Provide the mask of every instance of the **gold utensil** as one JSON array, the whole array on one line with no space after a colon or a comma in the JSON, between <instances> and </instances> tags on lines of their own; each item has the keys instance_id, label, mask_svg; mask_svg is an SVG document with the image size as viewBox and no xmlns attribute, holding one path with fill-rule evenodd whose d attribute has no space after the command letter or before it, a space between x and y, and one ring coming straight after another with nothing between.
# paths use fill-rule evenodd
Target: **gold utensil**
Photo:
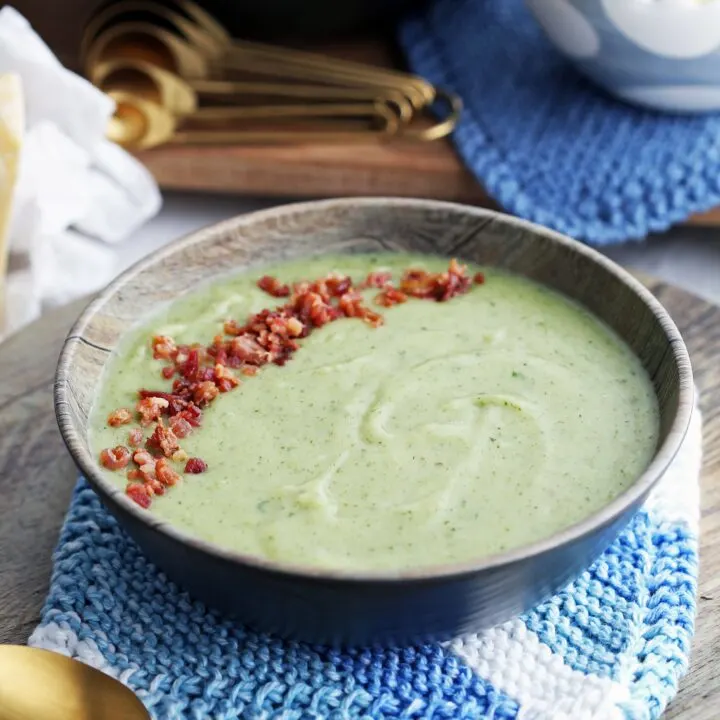
<instances>
[{"instance_id":1,"label":"gold utensil","mask_svg":"<svg viewBox=\"0 0 720 720\"><path fill-rule=\"evenodd\" d=\"M107 30L120 26L149 24L154 26L153 17L176 31L164 30L163 39L173 45L171 53L187 55L186 49L194 50L204 58L208 66L215 64L217 69L232 69L262 74L291 76L301 80L367 85L394 89L407 95L409 100L417 110L434 100L435 88L422 78L392 70L335 58L330 59L321 55L233 39L211 16L190 0L180 0L168 6L149 0L123 0L104 7L86 26L81 46L82 55L86 58L86 70L107 54L115 56L122 51L116 35L112 33L111 48L106 48ZM185 50L179 50L178 43L168 40L168 33L185 45ZM189 66L183 58L179 58L182 66L192 70L196 68L194 61ZM178 73L185 77L192 77L181 70L178 65ZM139 15L143 20L128 19Z\"/></svg>"},{"instance_id":2,"label":"gold utensil","mask_svg":"<svg viewBox=\"0 0 720 720\"><path fill-rule=\"evenodd\" d=\"M207 51L207 46L194 44L165 28L146 22L119 22L103 29L88 42L84 60L86 74L90 77L103 62L120 60L143 61L174 73L187 81L203 79L227 79L227 70L232 69L250 76L257 76L296 83L313 83L320 88L325 86L330 94L338 89L360 88L380 98L389 94L402 97L402 102L417 110L424 107L425 100L412 86L412 82L396 80L392 83L387 82L372 69L350 75L344 74L335 58L317 56L312 67L295 61L291 51L281 51L276 55L269 51L242 50L233 55L225 65L218 65L218 54ZM429 85L432 90L432 100L435 96L435 89Z\"/></svg>"},{"instance_id":3,"label":"gold utensil","mask_svg":"<svg viewBox=\"0 0 720 720\"><path fill-rule=\"evenodd\" d=\"M398 134L425 141L441 138L453 131L463 107L458 96L436 88L423 79L404 73L299 51L233 40L220 24L190 0L173 0L167 6L151 0L122 0L105 7L87 27L82 41L88 76L103 89L123 93L126 105L113 120L112 136L125 138L123 143L158 144L158 138L167 136L170 119L162 116L163 111L199 123L302 118L305 122L303 129L225 127L222 138L234 137L234 142L284 142L320 139L318 131L331 133L321 139L342 142L350 132L354 141L363 130L372 136ZM194 142L213 142L202 133L219 131L196 126L179 133L176 124L172 142L192 136ZM434 104L447 107L446 117L432 124L422 113ZM219 102L223 107L202 107L201 97ZM145 103L129 103L128 94L135 94ZM315 128L307 125L309 118L323 119ZM352 123L337 124L337 117L354 118ZM243 80L230 80L232 70L242 74ZM372 127L357 123L357 117L374 122ZM142 125L147 134L137 135Z\"/></svg>"},{"instance_id":4,"label":"gold utensil","mask_svg":"<svg viewBox=\"0 0 720 720\"><path fill-rule=\"evenodd\" d=\"M410 122L414 110L400 93L391 91L380 97L370 89L358 88L339 88L297 84L263 83L194 79L185 80L174 73L142 60L119 59L100 63L91 69L89 79L99 88L106 91L117 90L134 93L141 97L157 102L174 114L182 116L194 113L198 110L200 97L239 104L250 103L259 99L279 101L304 101L317 103L341 100L363 102L384 102L397 112L400 122Z\"/></svg>"},{"instance_id":5,"label":"gold utensil","mask_svg":"<svg viewBox=\"0 0 720 720\"><path fill-rule=\"evenodd\" d=\"M0 645L0 720L150 720L150 715L141 702L127 687L104 673L80 662L49 651L19 646Z\"/></svg>"},{"instance_id":6,"label":"gold utensil","mask_svg":"<svg viewBox=\"0 0 720 720\"><path fill-rule=\"evenodd\" d=\"M114 63L118 66L123 62L135 64L136 76L145 73L143 93L147 95L149 89L164 104L169 96L175 99L168 107L181 114L192 112L196 104L186 87L177 81L182 80L196 92L227 94L226 90L247 96L255 92L259 96L271 91L279 95L301 99L306 90L314 101L375 94L380 102L384 101L397 107L399 118L404 124L402 135L424 141L431 141L448 135L456 126L463 104L458 96L433 88L436 100L443 100L450 110L445 118L429 126L409 128L409 103L401 92L391 89L373 89L369 86L327 88L287 83L244 83L206 79L210 66L200 53L165 29L142 23L123 23L105 29L90 49L88 59L89 77L97 79L107 73ZM148 66L155 67L154 71L148 73ZM157 89L159 84L165 85L162 90ZM112 59L100 60L104 55ZM289 142L286 136L280 142ZM117 88L127 92L127 87ZM341 135L332 141L343 139Z\"/></svg>"},{"instance_id":7,"label":"gold utensil","mask_svg":"<svg viewBox=\"0 0 720 720\"><path fill-rule=\"evenodd\" d=\"M121 59L138 60L148 62L158 67L172 72L184 78L210 78L210 66L207 58L183 39L164 28L141 22L122 22L104 29L89 45L84 59L86 74L91 75L94 68L103 61Z\"/></svg>"},{"instance_id":8,"label":"gold utensil","mask_svg":"<svg viewBox=\"0 0 720 720\"><path fill-rule=\"evenodd\" d=\"M203 125L208 121L227 122L220 111L227 110L231 120L252 120L263 119L263 129L259 130L256 123L251 127L238 127L234 122L232 127L186 127L181 124L182 120L156 102L125 92L114 90L107 94L115 100L117 108L108 128L108 139L131 149L147 149L163 144L205 145L316 142L364 142L372 138L381 139L395 133L398 118L383 105L361 104L357 106L332 107L320 106L317 110L301 106L266 108L212 108L213 113L199 117ZM381 122L376 126L371 125L366 118L362 119L359 113L373 111L373 119ZM246 111L242 118L238 117L238 111Z\"/></svg>"}]
</instances>

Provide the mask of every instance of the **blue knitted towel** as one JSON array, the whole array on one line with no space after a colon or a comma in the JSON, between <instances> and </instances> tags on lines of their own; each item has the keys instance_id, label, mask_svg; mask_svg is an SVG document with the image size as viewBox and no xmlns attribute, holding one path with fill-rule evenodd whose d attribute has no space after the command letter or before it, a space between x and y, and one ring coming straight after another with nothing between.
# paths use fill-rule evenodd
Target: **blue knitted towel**
<instances>
[{"instance_id":1,"label":"blue knitted towel","mask_svg":"<svg viewBox=\"0 0 720 720\"><path fill-rule=\"evenodd\" d=\"M633 108L614 99L585 79L552 47L521 0L435 0L423 16L406 21L399 35L413 70L437 84L458 91L467 106L454 138L460 156L486 189L507 211L597 245L646 236L650 231L661 231L697 212L707 210L720 203L720 116L669 116Z\"/></svg>"},{"instance_id":2,"label":"blue knitted towel","mask_svg":"<svg viewBox=\"0 0 720 720\"><path fill-rule=\"evenodd\" d=\"M523 616L487 632L449 642L380 651L365 649L341 652L290 642L258 633L218 615L188 597L151 565L105 510L84 480L78 483L56 552L50 594L30 644L76 657L121 679L137 693L158 720L302 719L462 718L505 720L612 720L657 718L675 692L679 677L686 671L695 614L697 567L698 480L701 450L701 419L696 411L684 447L654 493L623 534L591 569L564 591Z\"/></svg>"}]
</instances>

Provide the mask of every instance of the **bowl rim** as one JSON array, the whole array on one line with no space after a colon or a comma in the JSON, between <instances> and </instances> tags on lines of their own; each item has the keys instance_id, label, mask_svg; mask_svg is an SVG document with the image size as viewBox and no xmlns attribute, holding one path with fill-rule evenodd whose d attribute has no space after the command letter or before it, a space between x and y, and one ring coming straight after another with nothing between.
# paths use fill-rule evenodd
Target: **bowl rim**
<instances>
[{"instance_id":1,"label":"bowl rim","mask_svg":"<svg viewBox=\"0 0 720 720\"><path fill-rule=\"evenodd\" d=\"M527 561L572 543L613 523L629 509L638 505L660 479L678 451L689 427L695 399L695 391L689 354L681 335L670 315L650 291L627 271L595 249L549 228L496 211L452 202L396 197L374 197L370 198L341 198L292 203L255 211L205 226L183 236L152 252L122 272L87 305L68 333L59 357L54 384L54 407L61 436L78 467L96 492L141 523L175 541L207 554L221 561L228 561L262 572L311 581L346 583L366 583L429 582L459 578ZM300 213L356 207L370 207L394 209L411 208L454 211L486 219L494 219L536 235L542 235L583 255L628 286L651 311L662 327L678 371L678 407L664 442L657 448L649 465L630 487L595 513L541 540L502 552L481 556L475 560L387 570L341 570L277 561L223 547L177 527L141 508L101 473L97 463L83 444L81 433L65 409L69 404L69 379L72 374L73 357L84 331L95 314L129 279L180 250L267 219Z\"/></svg>"}]
</instances>

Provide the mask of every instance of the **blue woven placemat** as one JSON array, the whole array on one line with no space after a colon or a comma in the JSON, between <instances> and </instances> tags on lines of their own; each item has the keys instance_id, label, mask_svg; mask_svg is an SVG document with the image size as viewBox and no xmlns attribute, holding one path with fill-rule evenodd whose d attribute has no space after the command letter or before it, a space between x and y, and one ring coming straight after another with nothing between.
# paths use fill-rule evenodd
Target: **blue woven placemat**
<instances>
[{"instance_id":1,"label":"blue woven placemat","mask_svg":"<svg viewBox=\"0 0 720 720\"><path fill-rule=\"evenodd\" d=\"M708 210L720 203L720 116L672 116L637 109L617 101L582 77L551 45L521 0L435 0L424 15L406 21L399 35L413 70L437 84L457 91L467 106L453 138L461 157L490 194L509 212L597 245L617 242L663 230L697 212Z\"/></svg>"},{"instance_id":2,"label":"blue woven placemat","mask_svg":"<svg viewBox=\"0 0 720 720\"><path fill-rule=\"evenodd\" d=\"M188 597L150 563L104 509L85 481L78 482L57 548L49 596L30 644L74 656L122 680L137 693L156 719L225 720L247 718L295 720L329 718L466 718L490 720L609 720L657 718L676 690L678 680L687 667L695 613L701 422L698 412L679 456L643 509L601 559L571 586L525 615L487 632L446 643L384 650L337 651L289 642L255 632L212 611Z\"/></svg>"}]
</instances>

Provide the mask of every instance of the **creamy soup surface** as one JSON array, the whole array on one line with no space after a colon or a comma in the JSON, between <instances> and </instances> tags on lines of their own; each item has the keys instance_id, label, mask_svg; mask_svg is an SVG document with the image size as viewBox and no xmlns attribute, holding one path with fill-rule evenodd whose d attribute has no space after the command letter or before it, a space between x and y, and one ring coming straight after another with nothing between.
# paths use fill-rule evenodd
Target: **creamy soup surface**
<instances>
[{"instance_id":1,"label":"creamy soup surface","mask_svg":"<svg viewBox=\"0 0 720 720\"><path fill-rule=\"evenodd\" d=\"M558 294L522 278L485 268L485 282L445 303L416 299L385 309L372 304L378 289L365 291L366 304L384 315L384 325L375 328L356 318L340 319L314 331L285 366L267 365L232 391L220 395L204 412L201 426L180 441L184 451L208 464L203 474L182 474L183 463L173 463L183 478L162 496L154 497L150 511L198 537L235 550L289 563L344 570L404 569L470 560L540 540L589 516L630 486L651 460L658 438L658 409L650 380L629 348L593 315ZM248 315L282 303L256 287L258 278L266 273L287 282L324 277L334 269L361 281L370 271L390 270L397 279L408 266L444 271L448 260L424 256L383 254L317 257L249 271L186 295L131 331L108 366L93 413L91 444L98 454L104 448L127 444L128 432L138 424L108 427L107 416L117 408L134 408L139 387L170 391L173 382L160 374L167 363L153 358L151 337L166 334L178 343L211 342L230 317L243 324ZM106 475L124 489L127 468Z\"/></svg>"}]
</instances>

